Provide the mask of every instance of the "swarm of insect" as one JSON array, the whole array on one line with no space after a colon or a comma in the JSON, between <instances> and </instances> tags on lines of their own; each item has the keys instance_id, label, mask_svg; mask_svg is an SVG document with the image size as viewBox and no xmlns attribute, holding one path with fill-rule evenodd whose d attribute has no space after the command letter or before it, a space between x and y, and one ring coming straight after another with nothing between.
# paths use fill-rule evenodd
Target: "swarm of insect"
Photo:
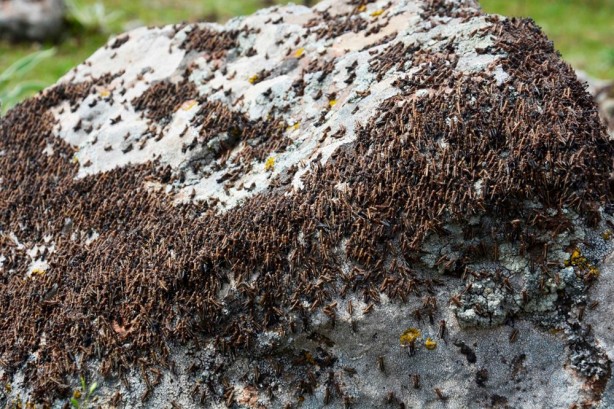
<instances>
[{"instance_id":1,"label":"swarm of insect","mask_svg":"<svg viewBox=\"0 0 614 409\"><path fill-rule=\"evenodd\" d=\"M555 235L567 229L565 208L596 222L595 204L612 198L611 179L614 149L582 87L534 24L523 20L493 20L480 34L492 35L492 49L509 78L503 87L487 72L466 75L458 70L461 37L433 37L436 48L406 42L402 32L385 32L396 7L367 11L369 2L353 1L336 14L317 8L302 28L281 11L267 22L285 33L277 40L280 58L294 62L285 74L290 80L287 92L263 83L279 73L256 68L250 73L237 73L231 62L257 56L261 28L245 20L239 30L201 25L178 25L168 33L189 58L203 62L209 72L196 84L192 59L179 67L175 77L148 82L150 71L140 72L133 80L146 90L134 99L122 72L69 78L9 112L0 123L0 253L3 259L0 275L0 363L7 374L18 371L35 351L42 364L28 372L34 395L42 399L71 393L67 380L76 372L74 350L84 363L99 358L102 376L115 376L129 386L128 376L135 367L146 386L142 399L149 399L161 376L159 367L175 372L170 345L188 345L213 353L206 372L213 374L194 387L190 395L201 404L214 401L236 406L239 397L232 385L230 365L238 355L262 354L261 334L313 333L313 317L322 311L331 330L341 327L340 318L349 316L353 332L361 335L360 319L373 319L382 300L421 303L410 318L439 332L423 344L429 350L450 337L437 287L446 279L484 278L466 266L473 261L499 262L499 239L515 241L533 264L548 266L548 249L535 238ZM311 337L316 349L299 354L292 366L278 361L249 371L245 378L272 400L280 393L276 380L289 378L298 396L315 394L327 372L326 399L350 407L355 401L338 380L325 337ZM96 167L96 163L72 161L76 149L55 134L60 128L71 135L92 134L91 145L99 143L105 155L142 154L150 144L162 143L175 117L189 114L191 119L180 128L180 151L188 164L180 170L157 158L86 177L77 177L82 166ZM444 236L450 220L461 225L468 237L453 256L439 259L445 275L438 279L413 269L427 237ZM177 186L212 174L226 195L254 193L227 211L217 212L225 196L177 204L172 193L147 188L152 185ZM354 32L366 39L363 61L343 65L337 50L315 57L310 44ZM118 105L126 108L105 117L105 126L120 128L136 113L145 133L121 132L122 143L113 143L82 114L81 108L101 110ZM32 260L3 232L13 232L22 243L39 244L50 236L55 250L44 256L50 267L44 273L31 271L36 280L24 281ZM434 26L453 18L468 19L480 12L464 6L442 7L443 1L423 2L422 18ZM287 170L274 160L293 147L297 136L313 138L313 155ZM380 98L377 85L359 89L364 72L376 82L390 77L393 97ZM268 189L241 178L264 164L265 171L275 171ZM251 92L273 107L258 120L248 115ZM568 264L594 278L598 273L579 251L572 253ZM413 354L422 333L411 327L400 335L399 342ZM312 118L302 109L304 101L316 101L321 112ZM460 309L472 283L449 300ZM372 364L385 374L392 367L383 354ZM352 140L324 155L321 146L342 141L350 134ZM529 217L521 205L528 199L541 205ZM471 364L477 360L474 351L463 343L460 350ZM298 169L305 169L299 190L290 183ZM235 90L226 83L236 77L248 91ZM498 285L512 293L514 283L501 277ZM335 123L353 111L352 127ZM475 227L467 221L473 217L491 221ZM433 389L437 399L449 399L440 388ZM345 368L342 376L361 376L353 369ZM410 378L414 388L421 388L417 373ZM41 155L42 148L53 145L53 155ZM548 207L557 210L558 220L546 213ZM271 67L277 55L270 53L265 59ZM385 400L401 405L394 393ZM514 329L508 341L521 339ZM365 116L363 106L379 115ZM347 300L347 315L338 309ZM125 47L115 39L118 54ZM526 304L531 294L520 293Z\"/></svg>"}]
</instances>

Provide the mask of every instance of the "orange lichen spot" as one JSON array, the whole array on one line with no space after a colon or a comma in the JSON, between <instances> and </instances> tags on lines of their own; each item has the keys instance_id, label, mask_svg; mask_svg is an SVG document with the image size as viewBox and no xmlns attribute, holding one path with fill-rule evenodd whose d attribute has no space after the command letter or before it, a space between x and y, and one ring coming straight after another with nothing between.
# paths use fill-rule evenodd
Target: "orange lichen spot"
<instances>
[{"instance_id":1,"label":"orange lichen spot","mask_svg":"<svg viewBox=\"0 0 614 409\"><path fill-rule=\"evenodd\" d=\"M294 56L297 58L299 58L303 56L305 52L305 49L302 47L295 51Z\"/></svg>"},{"instance_id":2,"label":"orange lichen spot","mask_svg":"<svg viewBox=\"0 0 614 409\"><path fill-rule=\"evenodd\" d=\"M265 171L273 171L275 166L275 157L272 156L268 158L265 163Z\"/></svg>"},{"instance_id":3,"label":"orange lichen spot","mask_svg":"<svg viewBox=\"0 0 614 409\"><path fill-rule=\"evenodd\" d=\"M251 84L255 84L259 81L259 77L256 73L255 75L253 75L248 78L248 82Z\"/></svg>"},{"instance_id":4,"label":"orange lichen spot","mask_svg":"<svg viewBox=\"0 0 614 409\"><path fill-rule=\"evenodd\" d=\"M419 329L415 328L412 327L407 329L401 334L400 338L400 342L401 346L408 346L415 343L416 340L421 336L421 332Z\"/></svg>"},{"instance_id":5,"label":"orange lichen spot","mask_svg":"<svg viewBox=\"0 0 614 409\"><path fill-rule=\"evenodd\" d=\"M437 346L437 342L428 337L425 342L425 344L424 344L427 350L434 350Z\"/></svg>"},{"instance_id":6,"label":"orange lichen spot","mask_svg":"<svg viewBox=\"0 0 614 409\"><path fill-rule=\"evenodd\" d=\"M380 9L378 10L376 10L371 13L372 18L373 17L377 17L383 14L384 12L384 10Z\"/></svg>"},{"instance_id":7,"label":"orange lichen spot","mask_svg":"<svg viewBox=\"0 0 614 409\"><path fill-rule=\"evenodd\" d=\"M197 105L197 101L193 99L191 100L186 101L181 105L181 109L185 111L188 111Z\"/></svg>"}]
</instances>

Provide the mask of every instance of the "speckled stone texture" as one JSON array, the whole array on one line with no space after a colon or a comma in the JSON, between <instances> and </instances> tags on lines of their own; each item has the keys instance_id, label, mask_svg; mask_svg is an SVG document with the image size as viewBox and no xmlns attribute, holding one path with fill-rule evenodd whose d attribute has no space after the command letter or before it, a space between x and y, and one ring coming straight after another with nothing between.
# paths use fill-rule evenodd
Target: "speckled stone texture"
<instances>
[{"instance_id":1,"label":"speckled stone texture","mask_svg":"<svg viewBox=\"0 0 614 409\"><path fill-rule=\"evenodd\" d=\"M483 14L473 1L431 0L394 1L327 0L311 8L295 6L268 9L226 23L143 28L118 36L42 94L12 109L0 122L0 335L0 405L33 402L62 408L82 377L100 384L95 403L104 407L400 407L608 407L612 405L611 360L614 349L608 324L613 224L614 147L590 95L533 22Z\"/></svg>"}]
</instances>

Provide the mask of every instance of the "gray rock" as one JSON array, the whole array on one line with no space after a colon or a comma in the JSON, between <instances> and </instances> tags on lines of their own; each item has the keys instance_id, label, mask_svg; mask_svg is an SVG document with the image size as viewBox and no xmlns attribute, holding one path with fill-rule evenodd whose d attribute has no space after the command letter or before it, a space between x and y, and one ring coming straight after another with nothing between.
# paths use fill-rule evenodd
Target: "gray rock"
<instances>
[{"instance_id":1,"label":"gray rock","mask_svg":"<svg viewBox=\"0 0 614 409\"><path fill-rule=\"evenodd\" d=\"M594 97L599 107L600 113L608 128L611 137L614 138L614 81L610 80L601 80L590 76L585 72L577 70L578 76L580 80L585 81L588 86L588 90Z\"/></svg>"},{"instance_id":2,"label":"gray rock","mask_svg":"<svg viewBox=\"0 0 614 409\"><path fill-rule=\"evenodd\" d=\"M64 24L65 7L62 0L4 0L0 2L0 36L15 40L26 40L37 41L54 40L61 34Z\"/></svg>"},{"instance_id":3,"label":"gray rock","mask_svg":"<svg viewBox=\"0 0 614 409\"><path fill-rule=\"evenodd\" d=\"M268 9L221 25L201 24L138 29L117 37L45 92L8 112L0 126L0 331L0 378L10 386L0 398L0 405L23 399L60 407L78 386L79 374L101 385L96 403L104 407L362 407L557 407L610 405L612 400L608 262L603 258L612 253L614 146L601 123L593 99L533 22L483 14L473 1L328 1L311 8L296 6Z\"/></svg>"}]
</instances>

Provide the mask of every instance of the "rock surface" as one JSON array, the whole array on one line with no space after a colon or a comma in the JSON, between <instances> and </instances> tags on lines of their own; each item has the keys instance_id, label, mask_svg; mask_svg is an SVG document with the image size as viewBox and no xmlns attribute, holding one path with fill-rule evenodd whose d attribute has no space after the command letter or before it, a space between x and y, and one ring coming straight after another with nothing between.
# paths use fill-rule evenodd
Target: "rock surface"
<instances>
[{"instance_id":1,"label":"rock surface","mask_svg":"<svg viewBox=\"0 0 614 409\"><path fill-rule=\"evenodd\" d=\"M6 37L13 40L22 40L45 41L56 39L61 33L64 27L65 6L63 0L2 0L0 3L0 37Z\"/></svg>"},{"instance_id":2,"label":"rock surface","mask_svg":"<svg viewBox=\"0 0 614 409\"><path fill-rule=\"evenodd\" d=\"M139 29L117 37L47 91L11 110L0 124L0 372L5 387L0 403L43 402L60 407L78 386L79 375L101 384L96 403L108 407L447 407L608 407L614 400L611 371L614 346L609 326L612 262L614 148L590 95L533 22L482 14L473 1L326 1L311 9L297 6L268 9L221 26L208 24Z\"/></svg>"},{"instance_id":3,"label":"rock surface","mask_svg":"<svg viewBox=\"0 0 614 409\"><path fill-rule=\"evenodd\" d=\"M614 137L614 80L602 80L590 77L588 74L582 71L577 72L579 80L585 81L588 85L588 90L594 97L599 107L600 113L607 125L611 137Z\"/></svg>"}]
</instances>

